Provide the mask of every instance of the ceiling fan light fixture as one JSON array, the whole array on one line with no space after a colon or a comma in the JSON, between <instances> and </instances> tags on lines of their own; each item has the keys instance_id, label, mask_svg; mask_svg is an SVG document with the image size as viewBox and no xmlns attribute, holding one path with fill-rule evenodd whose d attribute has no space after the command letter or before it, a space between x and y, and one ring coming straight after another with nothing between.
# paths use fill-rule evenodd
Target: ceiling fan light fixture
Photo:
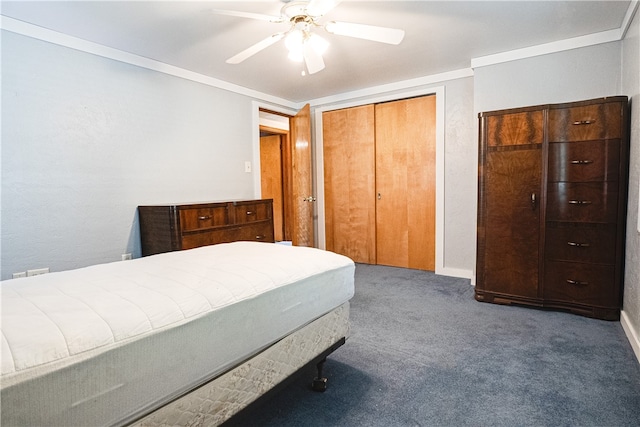
<instances>
[{"instance_id":1,"label":"ceiling fan light fixture","mask_svg":"<svg viewBox=\"0 0 640 427\"><path fill-rule=\"evenodd\" d=\"M305 43L308 43L313 50L319 55L323 55L327 50L329 46L329 42L325 39L318 35L319 34L311 33Z\"/></svg>"}]
</instances>

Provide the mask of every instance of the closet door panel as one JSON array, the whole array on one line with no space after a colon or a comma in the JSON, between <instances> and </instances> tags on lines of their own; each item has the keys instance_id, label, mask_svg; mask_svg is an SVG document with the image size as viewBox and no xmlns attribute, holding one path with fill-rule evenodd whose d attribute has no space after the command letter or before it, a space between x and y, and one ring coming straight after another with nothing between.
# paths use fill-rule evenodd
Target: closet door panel
<instances>
[{"instance_id":1,"label":"closet door panel","mask_svg":"<svg viewBox=\"0 0 640 427\"><path fill-rule=\"evenodd\" d=\"M323 112L324 185L325 191L325 232L327 249L347 256L358 262L376 264L375 189L375 144L374 109L373 104L359 107Z\"/></svg>"},{"instance_id":2,"label":"closet door panel","mask_svg":"<svg viewBox=\"0 0 640 427\"><path fill-rule=\"evenodd\" d=\"M379 104L375 106L376 168L376 230L377 264L428 270L435 270L435 96L422 97Z\"/></svg>"}]
</instances>

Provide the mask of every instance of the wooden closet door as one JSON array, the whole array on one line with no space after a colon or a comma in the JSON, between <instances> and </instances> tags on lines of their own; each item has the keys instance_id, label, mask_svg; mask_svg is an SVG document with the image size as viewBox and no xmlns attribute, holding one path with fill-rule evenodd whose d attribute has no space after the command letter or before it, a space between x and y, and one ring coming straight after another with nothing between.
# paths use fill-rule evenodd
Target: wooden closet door
<instances>
[{"instance_id":1,"label":"wooden closet door","mask_svg":"<svg viewBox=\"0 0 640 427\"><path fill-rule=\"evenodd\" d=\"M375 189L375 150L374 105L368 105L359 107L323 112L324 181L325 197L325 221L326 249L348 256L356 262L376 264Z\"/></svg>"},{"instance_id":2,"label":"wooden closet door","mask_svg":"<svg viewBox=\"0 0 640 427\"><path fill-rule=\"evenodd\" d=\"M376 155L376 216L377 220L376 235L377 259L378 264L435 271L435 100L435 95L422 97L379 104L375 105Z\"/></svg>"}]
</instances>

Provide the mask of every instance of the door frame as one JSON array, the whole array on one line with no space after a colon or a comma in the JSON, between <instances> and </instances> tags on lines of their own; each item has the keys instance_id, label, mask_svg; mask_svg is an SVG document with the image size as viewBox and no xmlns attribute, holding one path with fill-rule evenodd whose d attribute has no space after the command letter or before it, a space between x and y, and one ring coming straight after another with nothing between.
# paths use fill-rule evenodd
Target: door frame
<instances>
[{"instance_id":1,"label":"door frame","mask_svg":"<svg viewBox=\"0 0 640 427\"><path fill-rule=\"evenodd\" d=\"M316 246L326 250L324 188L324 171L323 138L322 130L323 126L322 113L328 111L365 105L391 101L420 96L436 95L436 251L435 274L458 276L459 271L448 271L444 265L444 220L445 200L444 196L445 148L445 85L401 92L327 105L316 108L314 112L315 136L316 181L317 207L317 235Z\"/></svg>"},{"instance_id":2,"label":"door frame","mask_svg":"<svg viewBox=\"0 0 640 427\"><path fill-rule=\"evenodd\" d=\"M291 117L297 115L298 110L259 101L252 101L252 112L251 110L253 152L252 153L253 172L253 178L254 196L257 200L261 198L261 177L259 172L261 164L260 159L260 120L259 113L260 109L273 111Z\"/></svg>"}]
</instances>

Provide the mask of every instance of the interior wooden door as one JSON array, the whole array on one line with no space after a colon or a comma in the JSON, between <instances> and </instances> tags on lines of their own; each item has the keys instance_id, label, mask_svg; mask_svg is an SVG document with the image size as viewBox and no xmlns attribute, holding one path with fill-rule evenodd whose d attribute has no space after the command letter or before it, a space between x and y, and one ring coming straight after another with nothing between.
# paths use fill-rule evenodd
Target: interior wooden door
<instances>
[{"instance_id":1,"label":"interior wooden door","mask_svg":"<svg viewBox=\"0 0 640 427\"><path fill-rule=\"evenodd\" d=\"M312 192L311 145L310 107L308 103L294 116L290 118L290 127L292 158L292 206L293 214L292 245L314 247L314 238L313 215L315 198Z\"/></svg>"},{"instance_id":2,"label":"interior wooden door","mask_svg":"<svg viewBox=\"0 0 640 427\"><path fill-rule=\"evenodd\" d=\"M377 104L375 105L376 155L376 243L378 264L435 271L435 204L436 200L435 149L435 106L436 97L435 95Z\"/></svg>"},{"instance_id":3,"label":"interior wooden door","mask_svg":"<svg viewBox=\"0 0 640 427\"><path fill-rule=\"evenodd\" d=\"M273 199L273 207L274 237L276 241L284 241L284 230L283 185L281 135L268 135L260 138L261 192L263 198L269 198Z\"/></svg>"},{"instance_id":4,"label":"interior wooden door","mask_svg":"<svg viewBox=\"0 0 640 427\"><path fill-rule=\"evenodd\" d=\"M374 105L370 105L323 112L323 123L324 183L326 249L348 256L356 262L376 264L375 187L375 134Z\"/></svg>"}]
</instances>

